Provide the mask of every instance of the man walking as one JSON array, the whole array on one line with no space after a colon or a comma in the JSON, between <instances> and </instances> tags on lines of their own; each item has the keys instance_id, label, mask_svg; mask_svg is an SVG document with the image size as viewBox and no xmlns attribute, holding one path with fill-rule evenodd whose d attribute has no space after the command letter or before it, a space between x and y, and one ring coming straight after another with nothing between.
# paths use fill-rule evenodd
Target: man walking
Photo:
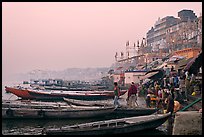
<instances>
[{"instance_id":1,"label":"man walking","mask_svg":"<svg viewBox=\"0 0 204 137\"><path fill-rule=\"evenodd\" d=\"M137 87L134 83L135 82L132 82L130 88L128 90L128 96L127 101L128 107L132 108L133 106L133 108L137 106L134 104L138 102L136 102L137 98L137 92L138 88ZM138 104L137 105L138 107Z\"/></svg>"},{"instance_id":2,"label":"man walking","mask_svg":"<svg viewBox=\"0 0 204 137\"><path fill-rule=\"evenodd\" d=\"M114 100L114 104L115 108L120 107L119 100L118 102L120 91L119 90L118 83L116 82L114 82L114 93L115 95Z\"/></svg>"}]
</instances>

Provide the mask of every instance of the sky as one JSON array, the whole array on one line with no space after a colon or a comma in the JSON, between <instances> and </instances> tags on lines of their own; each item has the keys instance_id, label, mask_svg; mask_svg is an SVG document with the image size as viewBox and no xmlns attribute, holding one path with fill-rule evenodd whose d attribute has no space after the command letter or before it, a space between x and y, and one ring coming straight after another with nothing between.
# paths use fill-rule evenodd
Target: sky
<instances>
[{"instance_id":1,"label":"sky","mask_svg":"<svg viewBox=\"0 0 204 137\"><path fill-rule=\"evenodd\" d=\"M121 2L52 2L2 2L2 69L3 79L13 74L27 72L37 69L46 70L63 70L67 68L107 67L110 67L115 61L114 57L116 53L125 52L126 42L130 40L130 45L146 36L147 31L152 27L159 17L162 18L168 16L178 17L178 12L184 9L191 9L198 17L202 12L202 2Z\"/></svg>"}]
</instances>

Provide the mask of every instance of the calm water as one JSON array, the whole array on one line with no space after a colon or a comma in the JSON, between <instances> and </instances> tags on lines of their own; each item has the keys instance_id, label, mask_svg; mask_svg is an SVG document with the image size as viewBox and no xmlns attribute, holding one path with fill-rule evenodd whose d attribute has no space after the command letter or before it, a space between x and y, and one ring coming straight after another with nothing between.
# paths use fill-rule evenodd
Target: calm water
<instances>
[{"instance_id":1,"label":"calm water","mask_svg":"<svg viewBox=\"0 0 204 137\"><path fill-rule=\"evenodd\" d=\"M2 134L5 135L40 135L42 131L43 128L52 127L58 127L70 125L79 123L96 121L97 120L103 120L104 118L104 117L99 117L101 118L79 119L54 119L42 120L30 119L26 120L22 119L8 120L2 120ZM132 134L134 135L167 135L166 127L164 123L163 125L153 130L142 131L135 133ZM18 98L15 95L6 93L5 90L5 86L17 85L21 82L3 82L2 85L2 99L6 99L15 100ZM107 118L105 118L105 119L109 119ZM22 85L24 84L19 84Z\"/></svg>"}]
</instances>

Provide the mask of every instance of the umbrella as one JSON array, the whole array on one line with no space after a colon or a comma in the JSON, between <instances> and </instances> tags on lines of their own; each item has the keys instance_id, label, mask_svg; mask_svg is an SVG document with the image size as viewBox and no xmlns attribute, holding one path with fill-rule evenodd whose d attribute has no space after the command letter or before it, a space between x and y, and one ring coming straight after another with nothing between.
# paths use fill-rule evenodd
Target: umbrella
<instances>
[{"instance_id":1,"label":"umbrella","mask_svg":"<svg viewBox=\"0 0 204 137\"><path fill-rule=\"evenodd\" d=\"M158 71L154 72L151 72L147 74L142 78L145 79L146 79L151 77L160 72Z\"/></svg>"},{"instance_id":2,"label":"umbrella","mask_svg":"<svg viewBox=\"0 0 204 137\"><path fill-rule=\"evenodd\" d=\"M189 69L191 66L195 61L197 57L198 56L194 57L187 63L185 69L184 67L184 71L190 70Z\"/></svg>"}]
</instances>

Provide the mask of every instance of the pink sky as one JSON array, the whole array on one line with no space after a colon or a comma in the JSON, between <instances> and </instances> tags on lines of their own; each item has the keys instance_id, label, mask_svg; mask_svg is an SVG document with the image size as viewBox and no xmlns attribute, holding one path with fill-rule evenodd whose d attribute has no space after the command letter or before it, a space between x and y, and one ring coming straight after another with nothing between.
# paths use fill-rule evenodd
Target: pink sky
<instances>
[{"instance_id":1,"label":"pink sky","mask_svg":"<svg viewBox=\"0 0 204 137\"><path fill-rule=\"evenodd\" d=\"M114 56L116 52L125 52L125 44L128 39L131 45L132 44L146 36L147 31L151 28L159 17L172 16L177 17L178 12L183 9L188 9L193 10L198 17L202 11L202 2L143 2L134 2L102 3L78 2L74 3L68 2L62 3L50 2L43 2L37 3L27 2L4 2L2 3L3 43L2 52L3 56L2 63L3 78L9 76L9 74L25 72L35 69L61 70L73 67L79 67L83 68L88 67L109 67L114 61Z\"/></svg>"}]
</instances>

